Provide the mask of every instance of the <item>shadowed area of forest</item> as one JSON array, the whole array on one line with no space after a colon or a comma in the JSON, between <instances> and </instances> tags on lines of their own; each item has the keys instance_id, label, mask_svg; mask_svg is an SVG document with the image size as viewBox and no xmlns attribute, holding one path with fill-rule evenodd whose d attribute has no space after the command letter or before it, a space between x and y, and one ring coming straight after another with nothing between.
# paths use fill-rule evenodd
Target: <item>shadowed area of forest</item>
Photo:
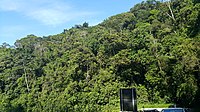
<instances>
[{"instance_id":1,"label":"shadowed area of forest","mask_svg":"<svg viewBox=\"0 0 200 112\"><path fill-rule=\"evenodd\" d=\"M78 112L119 111L119 88L136 88L138 96L138 104L164 104L173 103L185 107L193 107L198 106L200 99L200 4L198 0L173 0L164 2L152 0L148 0L136 5L127 12L110 17L99 24L95 26L89 26L88 22L81 25L76 25L69 29L65 29L62 33L43 37L38 37L32 34L16 41L14 48L5 43L0 46L0 111L3 112L68 112Z\"/></svg>"}]
</instances>

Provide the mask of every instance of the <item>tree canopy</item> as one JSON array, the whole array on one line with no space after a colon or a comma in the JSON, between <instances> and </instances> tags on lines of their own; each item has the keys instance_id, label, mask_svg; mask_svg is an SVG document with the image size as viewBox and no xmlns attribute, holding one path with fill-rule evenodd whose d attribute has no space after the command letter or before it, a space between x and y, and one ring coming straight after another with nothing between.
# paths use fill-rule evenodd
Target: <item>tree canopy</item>
<instances>
[{"instance_id":1,"label":"tree canopy","mask_svg":"<svg viewBox=\"0 0 200 112\"><path fill-rule=\"evenodd\" d=\"M114 111L119 111L119 88L131 88L133 87L137 89L138 104L159 103L175 103L183 107L193 107L199 104L200 98L200 3L196 0L178 0L164 1L148 0L136 5L127 12L110 17L98 25L90 27L86 22L81 25L76 25L70 29L65 29L62 33L45 37L38 37L32 34L25 37L15 42L15 47L11 47L7 43L3 43L0 47L0 111L5 112L57 112L75 112Z\"/></svg>"}]
</instances>

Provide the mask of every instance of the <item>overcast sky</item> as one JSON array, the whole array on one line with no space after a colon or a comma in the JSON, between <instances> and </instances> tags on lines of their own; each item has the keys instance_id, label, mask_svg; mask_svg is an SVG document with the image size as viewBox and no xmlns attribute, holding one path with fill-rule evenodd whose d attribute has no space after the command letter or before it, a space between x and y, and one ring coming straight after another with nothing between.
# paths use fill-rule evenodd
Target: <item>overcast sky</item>
<instances>
[{"instance_id":1,"label":"overcast sky","mask_svg":"<svg viewBox=\"0 0 200 112\"><path fill-rule=\"evenodd\" d=\"M68 29L77 24L81 24L87 21L91 25L95 25L101 22L107 18L116 14L129 11L131 7L132 7L137 3L141 2L143 0L0 0L0 44L6 42L13 45L16 40L25 37L26 35L33 34L37 36L46 36L61 33L64 29Z\"/></svg>"}]
</instances>

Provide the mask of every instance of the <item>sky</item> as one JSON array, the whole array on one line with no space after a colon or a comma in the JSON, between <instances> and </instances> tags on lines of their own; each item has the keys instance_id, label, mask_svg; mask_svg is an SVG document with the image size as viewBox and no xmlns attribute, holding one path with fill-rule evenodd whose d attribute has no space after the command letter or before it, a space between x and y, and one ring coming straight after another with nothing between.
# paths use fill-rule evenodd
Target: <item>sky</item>
<instances>
[{"instance_id":1,"label":"sky","mask_svg":"<svg viewBox=\"0 0 200 112\"><path fill-rule=\"evenodd\" d=\"M11 45L13 45L16 40L22 38L27 36L25 35L33 34L40 37L57 34L63 32L64 29L68 29L78 24L82 24L87 21L91 27L98 24L109 17L120 13L129 11L135 4L142 2L142 0L85 0L0 0L0 44L5 42Z\"/></svg>"}]
</instances>

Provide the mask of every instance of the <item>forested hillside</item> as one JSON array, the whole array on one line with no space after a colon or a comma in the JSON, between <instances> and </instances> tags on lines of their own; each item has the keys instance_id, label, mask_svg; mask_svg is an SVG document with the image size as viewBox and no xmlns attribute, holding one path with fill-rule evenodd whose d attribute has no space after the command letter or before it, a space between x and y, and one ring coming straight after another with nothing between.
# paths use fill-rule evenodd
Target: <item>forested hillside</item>
<instances>
[{"instance_id":1,"label":"forested hillside","mask_svg":"<svg viewBox=\"0 0 200 112\"><path fill-rule=\"evenodd\" d=\"M183 107L191 107L200 104L200 11L200 5L199 0L171 0L171 2L167 2L151 0L146 1L136 5L127 12L113 16L105 20L101 23L95 26L89 26L87 22L82 25L76 25L70 29L65 29L62 33L45 37L38 37L32 34L16 41L15 47L11 47L5 43L1 45L0 50L0 112L91 112L110 111L114 110L119 111L119 88L137 88L138 100L138 104L158 104L175 103Z\"/></svg>"}]
</instances>

